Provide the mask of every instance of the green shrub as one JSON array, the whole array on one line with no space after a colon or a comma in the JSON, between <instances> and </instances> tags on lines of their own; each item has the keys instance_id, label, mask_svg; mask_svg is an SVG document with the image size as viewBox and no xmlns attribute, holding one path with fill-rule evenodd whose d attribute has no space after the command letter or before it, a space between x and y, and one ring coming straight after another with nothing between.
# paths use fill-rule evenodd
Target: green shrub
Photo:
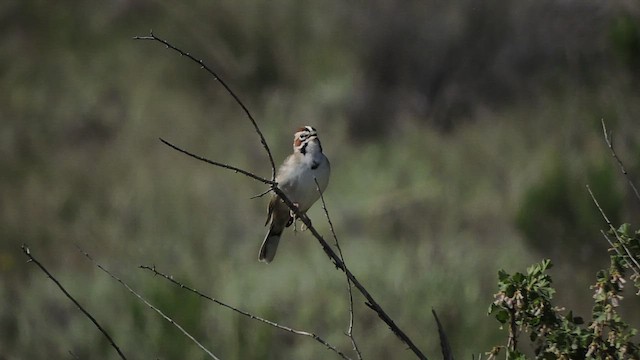
<instances>
[{"instance_id":1,"label":"green shrub","mask_svg":"<svg viewBox=\"0 0 640 360\"><path fill-rule=\"evenodd\" d=\"M494 359L503 348L507 351L507 358L524 359L525 355L519 349L519 337L522 332L527 333L537 359L637 359L640 355L640 347L631 341L638 331L624 321L618 311L627 275L631 269L634 274L630 277L635 280L635 287L640 289L637 261L640 254L640 231L633 232L629 231L629 225L625 224L615 232L609 231L613 246L610 250L610 265L608 269L601 270L597 273L593 296L594 302L590 322L586 325L583 319L552 304L553 296L556 292L552 285L552 280L546 271L552 267L551 260L545 260L528 268L526 273L517 272L512 275L500 270L498 274L499 280L499 292L495 294L495 301L490 305L489 313L508 329L508 339L506 346L496 346L487 354Z\"/></svg>"}]
</instances>

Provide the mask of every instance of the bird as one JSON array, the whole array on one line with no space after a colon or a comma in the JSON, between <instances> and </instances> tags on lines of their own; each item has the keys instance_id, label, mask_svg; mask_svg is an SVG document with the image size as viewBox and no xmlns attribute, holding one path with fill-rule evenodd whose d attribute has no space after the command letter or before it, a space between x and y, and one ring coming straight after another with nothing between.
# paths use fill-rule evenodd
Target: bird
<instances>
[{"instance_id":1,"label":"bird","mask_svg":"<svg viewBox=\"0 0 640 360\"><path fill-rule=\"evenodd\" d=\"M293 153L287 157L279 168L275 179L277 186L298 209L300 213L305 213L319 198L321 193L325 191L328 185L330 174L330 163L323 151L316 129L311 126L304 126L297 129L294 134ZM268 212L265 226L269 225L269 229L261 245L258 258L260 262L270 263L274 259L280 239L285 228L290 226L295 220L292 212L278 195L273 194L268 205Z\"/></svg>"}]
</instances>

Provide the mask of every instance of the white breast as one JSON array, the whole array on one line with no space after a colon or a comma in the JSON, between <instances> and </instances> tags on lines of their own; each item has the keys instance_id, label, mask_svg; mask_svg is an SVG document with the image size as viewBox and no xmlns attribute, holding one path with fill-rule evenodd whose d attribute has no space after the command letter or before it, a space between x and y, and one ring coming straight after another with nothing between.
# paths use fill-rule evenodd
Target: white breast
<instances>
[{"instance_id":1,"label":"white breast","mask_svg":"<svg viewBox=\"0 0 640 360\"><path fill-rule=\"evenodd\" d=\"M316 179L322 193L327 188L330 174L330 164L324 153L318 152L318 153L303 155L298 153L290 156L279 169L277 179L278 185L289 198L293 202L297 204L302 212L306 212L320 197L316 183ZM317 167L313 169L316 163Z\"/></svg>"}]
</instances>

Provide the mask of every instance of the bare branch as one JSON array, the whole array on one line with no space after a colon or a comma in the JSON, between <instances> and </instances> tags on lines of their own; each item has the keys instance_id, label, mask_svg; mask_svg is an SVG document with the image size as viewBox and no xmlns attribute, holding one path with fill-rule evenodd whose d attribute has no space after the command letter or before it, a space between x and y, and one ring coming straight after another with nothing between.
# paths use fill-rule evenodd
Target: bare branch
<instances>
[{"instance_id":1,"label":"bare branch","mask_svg":"<svg viewBox=\"0 0 640 360\"><path fill-rule=\"evenodd\" d=\"M307 227L320 244L327 255L338 269L342 270L366 299L365 304L371 309L376 312L380 319L387 324L395 335L410 348L413 353L420 359L426 360L427 358L417 346L413 342L395 323L369 293L366 289L346 267L343 262L324 239L313 226L307 215L300 212L298 208L293 203L277 186L275 179L275 167L268 147L261 133L258 130L263 146L268 153L272 164L273 172L271 181L260 177L241 169L207 159L181 149L161 139L166 144L178 151L197 159L210 164L243 173L243 174L261 182L271 185L271 189ZM137 37L134 39L145 40L154 40L159 42L198 63L220 81L220 78L200 61L189 54L177 48L168 42L157 37L152 32L150 37ZM221 81L224 87L244 109L246 109L242 103L234 93ZM257 130L257 124L249 112L245 110Z\"/></svg>"},{"instance_id":2,"label":"bare branch","mask_svg":"<svg viewBox=\"0 0 640 360\"><path fill-rule=\"evenodd\" d=\"M611 230L615 235L618 241L627 254L630 259L633 263L629 266L638 276L638 269L640 269L640 265L630 251L626 246L623 241L620 237L617 230L612 224L609 219L604 212L594 195L589 185L585 185L593 201ZM604 236L608 239L609 241L608 237ZM635 265L635 269L633 265L633 264Z\"/></svg>"},{"instance_id":3,"label":"bare branch","mask_svg":"<svg viewBox=\"0 0 640 360\"><path fill-rule=\"evenodd\" d=\"M127 284L125 282L98 263L86 252L81 249L77 244L76 246L79 251L92 262L96 266L127 289L130 293L134 295L146 305L157 313L183 333L187 337L206 353L211 359L220 360L213 353L206 348L181 326L172 319L157 308L135 291Z\"/></svg>"},{"instance_id":4,"label":"bare branch","mask_svg":"<svg viewBox=\"0 0 640 360\"><path fill-rule=\"evenodd\" d=\"M112 338L108 333L87 310L84 309L75 298L73 298L61 284L31 253L30 249L24 243L21 247L26 256L29 258L28 262L32 262L38 266L58 287L65 295L68 299L72 301L91 321L107 339L112 347L114 348L121 358L126 360L125 356Z\"/></svg>"},{"instance_id":5,"label":"bare branch","mask_svg":"<svg viewBox=\"0 0 640 360\"><path fill-rule=\"evenodd\" d=\"M608 132L605 123L604 119L601 119L602 126L604 138L607 145L613 157L617 162L619 166L621 171L627 180L627 181L634 192L637 199L640 201L640 193L631 180L629 175L624 166L622 162L617 155L614 149L613 145L612 132Z\"/></svg>"},{"instance_id":6,"label":"bare branch","mask_svg":"<svg viewBox=\"0 0 640 360\"><path fill-rule=\"evenodd\" d=\"M251 122L256 132L260 138L261 143L265 150L268 156L272 170L272 176L271 181L275 181L276 171L274 160L267 143L262 133L255 120L248 109L235 93L218 74L205 64L203 60L196 59L193 55L180 49L163 39L158 37L151 30L149 36L135 36L133 40L150 40L159 42L163 44L167 47L179 53L180 55L185 56L197 64L203 69L213 76L215 80L219 82L224 88L242 108Z\"/></svg>"},{"instance_id":7,"label":"bare branch","mask_svg":"<svg viewBox=\"0 0 640 360\"><path fill-rule=\"evenodd\" d=\"M349 359L349 358L332 345L327 342L316 334L304 331L296 330L276 323L254 315L245 311L241 310L202 293L201 292L182 283L174 279L173 276L167 275L157 270L155 266L149 267L151 266L140 265L139 268L147 270L168 280L177 286L193 293L203 298L213 302L221 306L225 307L251 319L259 321L279 329L298 335L310 337L312 338L337 354L345 360Z\"/></svg>"},{"instance_id":8,"label":"bare branch","mask_svg":"<svg viewBox=\"0 0 640 360\"><path fill-rule=\"evenodd\" d=\"M271 192L273 190L270 188L265 191L259 194L255 195L250 198L250 200L254 199L259 198Z\"/></svg>"},{"instance_id":9,"label":"bare branch","mask_svg":"<svg viewBox=\"0 0 640 360\"><path fill-rule=\"evenodd\" d=\"M454 360L453 353L444 329L434 309L432 309L432 313L435 319L437 325L440 341L441 348L443 356L443 360Z\"/></svg>"},{"instance_id":10,"label":"bare branch","mask_svg":"<svg viewBox=\"0 0 640 360\"><path fill-rule=\"evenodd\" d=\"M168 146L174 149L198 160L217 166L234 171L234 172L243 174L244 175L266 184L273 185L278 184L274 181L270 181L245 170L229 165L211 160L205 158L198 155L194 154L175 145L159 137L159 140Z\"/></svg>"},{"instance_id":11,"label":"bare branch","mask_svg":"<svg viewBox=\"0 0 640 360\"><path fill-rule=\"evenodd\" d=\"M353 348L357 355L358 359L362 360L362 355L357 345L357 343L353 335L354 312L352 286L351 281L347 275L345 274L347 282L347 286L349 298L349 322L347 332L346 334L349 338L352 344ZM336 247L338 250L340 258L345 265L346 269L346 264L332 221L331 221L324 197L318 182L314 176L314 180L316 184L316 189L320 195L322 206L333 237L335 242Z\"/></svg>"}]
</instances>

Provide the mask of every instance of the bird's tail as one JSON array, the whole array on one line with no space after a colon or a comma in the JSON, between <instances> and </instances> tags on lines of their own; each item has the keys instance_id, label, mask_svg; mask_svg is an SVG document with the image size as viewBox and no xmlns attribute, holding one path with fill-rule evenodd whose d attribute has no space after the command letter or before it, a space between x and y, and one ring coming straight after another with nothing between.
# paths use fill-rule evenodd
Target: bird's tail
<instances>
[{"instance_id":1,"label":"bird's tail","mask_svg":"<svg viewBox=\"0 0 640 360\"><path fill-rule=\"evenodd\" d=\"M273 221L268 232L265 237L262 243L259 253L259 260L266 263L270 263L274 258L276 254L278 246L284 227L282 226L278 226Z\"/></svg>"}]
</instances>

